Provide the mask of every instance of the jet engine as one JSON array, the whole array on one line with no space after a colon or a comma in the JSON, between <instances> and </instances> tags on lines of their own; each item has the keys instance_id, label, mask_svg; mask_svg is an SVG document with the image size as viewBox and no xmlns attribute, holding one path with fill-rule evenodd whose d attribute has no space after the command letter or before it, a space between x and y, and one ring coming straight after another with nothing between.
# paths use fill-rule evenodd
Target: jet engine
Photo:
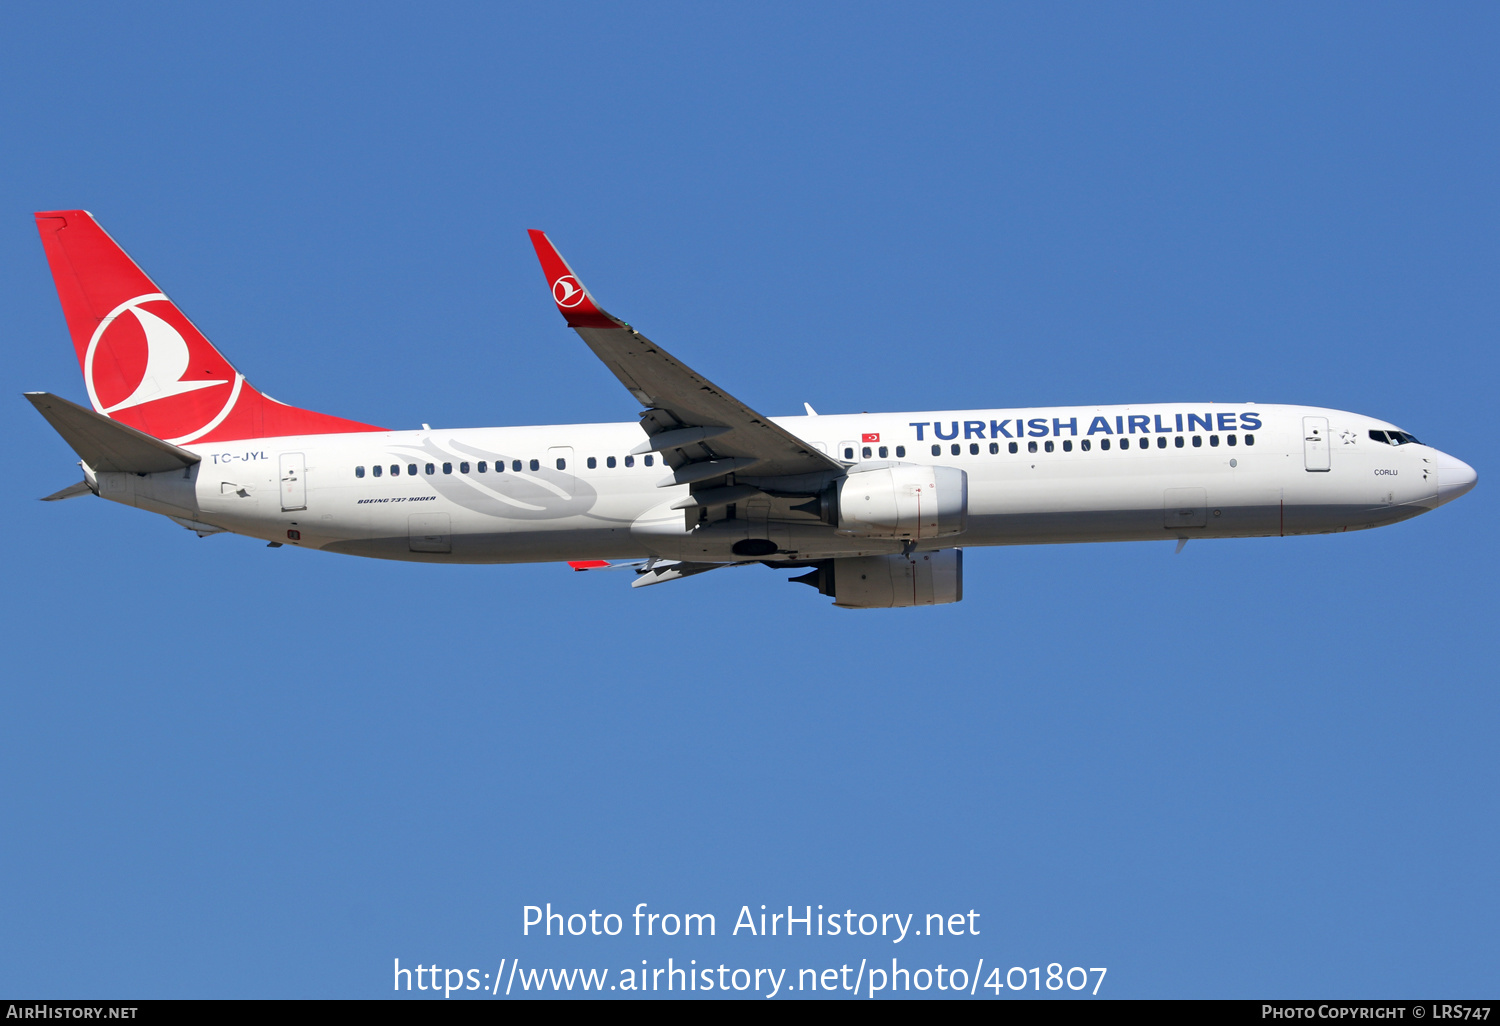
<instances>
[{"instance_id":1,"label":"jet engine","mask_svg":"<svg viewBox=\"0 0 1500 1026\"><path fill-rule=\"evenodd\" d=\"M962 601L962 550L954 548L930 552L916 552L909 555L888 555L840 558L819 561L811 572L790 580L809 585L834 598L836 606L844 608L886 608L936 605Z\"/></svg>"},{"instance_id":2,"label":"jet engine","mask_svg":"<svg viewBox=\"0 0 1500 1026\"><path fill-rule=\"evenodd\" d=\"M899 464L861 471L857 466L845 477L834 482L824 496L820 512L841 534L864 538L908 539L918 541L961 534L967 527L967 473L952 467Z\"/></svg>"}]
</instances>

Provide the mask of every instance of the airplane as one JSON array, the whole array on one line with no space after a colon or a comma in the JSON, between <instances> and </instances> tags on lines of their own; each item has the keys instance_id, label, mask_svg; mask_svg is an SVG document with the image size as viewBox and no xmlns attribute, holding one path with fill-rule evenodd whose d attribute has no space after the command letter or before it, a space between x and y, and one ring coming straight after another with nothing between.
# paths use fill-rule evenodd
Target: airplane
<instances>
[{"instance_id":1,"label":"airplane","mask_svg":"<svg viewBox=\"0 0 1500 1026\"><path fill-rule=\"evenodd\" d=\"M1476 471L1392 424L1355 413L1307 406L1185 403L835 415L765 417L603 309L542 231L529 233L558 312L643 407L636 422L454 429L392 430L281 404L250 384L85 210L61 210L34 215L83 373L88 407L43 391L25 395L78 455L85 480L47 497L48 501L89 494L165 516L201 536L230 533L324 552L436 563L568 562L575 570L627 569L637 587L753 563L789 571L843 608L915 607L959 602L963 595L963 549L974 546L1116 541L1188 540L1336 533L1398 523L1449 502L1475 487Z\"/></svg>"}]
</instances>

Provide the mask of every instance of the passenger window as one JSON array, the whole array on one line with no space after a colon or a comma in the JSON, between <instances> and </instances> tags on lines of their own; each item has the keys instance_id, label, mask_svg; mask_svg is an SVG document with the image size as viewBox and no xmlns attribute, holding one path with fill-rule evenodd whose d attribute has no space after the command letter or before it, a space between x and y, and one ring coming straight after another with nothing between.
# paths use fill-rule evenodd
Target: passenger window
<instances>
[{"instance_id":1,"label":"passenger window","mask_svg":"<svg viewBox=\"0 0 1500 1026\"><path fill-rule=\"evenodd\" d=\"M863 447L861 452L862 458L867 459L871 458L872 451L870 446Z\"/></svg>"},{"instance_id":2,"label":"passenger window","mask_svg":"<svg viewBox=\"0 0 1500 1026\"><path fill-rule=\"evenodd\" d=\"M1158 436L1157 441L1157 448L1166 448L1168 443L1166 436Z\"/></svg>"},{"instance_id":3,"label":"passenger window","mask_svg":"<svg viewBox=\"0 0 1500 1026\"><path fill-rule=\"evenodd\" d=\"M624 459L624 466L627 468L632 468L634 465L634 457L628 454Z\"/></svg>"},{"instance_id":4,"label":"passenger window","mask_svg":"<svg viewBox=\"0 0 1500 1026\"><path fill-rule=\"evenodd\" d=\"M452 464L449 462L445 462L442 466L443 474L452 474Z\"/></svg>"},{"instance_id":5,"label":"passenger window","mask_svg":"<svg viewBox=\"0 0 1500 1026\"><path fill-rule=\"evenodd\" d=\"M1202 447L1202 436L1194 435L1192 438L1192 445L1195 447Z\"/></svg>"},{"instance_id":6,"label":"passenger window","mask_svg":"<svg viewBox=\"0 0 1500 1026\"><path fill-rule=\"evenodd\" d=\"M497 460L494 465L495 473L503 473L505 470L505 464L503 460Z\"/></svg>"},{"instance_id":7,"label":"passenger window","mask_svg":"<svg viewBox=\"0 0 1500 1026\"><path fill-rule=\"evenodd\" d=\"M1062 447L1064 452L1071 452L1073 448L1073 444L1071 440L1063 440Z\"/></svg>"},{"instance_id":8,"label":"passenger window","mask_svg":"<svg viewBox=\"0 0 1500 1026\"><path fill-rule=\"evenodd\" d=\"M1009 453L1014 454L1018 452L1018 442L1013 441L1008 444L1008 449Z\"/></svg>"},{"instance_id":9,"label":"passenger window","mask_svg":"<svg viewBox=\"0 0 1500 1026\"><path fill-rule=\"evenodd\" d=\"M529 462L529 469L534 472L539 470L540 464L538 459L531 459Z\"/></svg>"},{"instance_id":10,"label":"passenger window","mask_svg":"<svg viewBox=\"0 0 1500 1026\"><path fill-rule=\"evenodd\" d=\"M903 446L896 446L896 458L904 458L906 454L905 447Z\"/></svg>"},{"instance_id":11,"label":"passenger window","mask_svg":"<svg viewBox=\"0 0 1500 1026\"><path fill-rule=\"evenodd\" d=\"M1054 442L1050 439L1045 441L1044 445L1045 451L1050 453L1054 451Z\"/></svg>"},{"instance_id":12,"label":"passenger window","mask_svg":"<svg viewBox=\"0 0 1500 1026\"><path fill-rule=\"evenodd\" d=\"M961 451L961 445L957 443L950 445L951 455L956 456L960 455Z\"/></svg>"},{"instance_id":13,"label":"passenger window","mask_svg":"<svg viewBox=\"0 0 1500 1026\"><path fill-rule=\"evenodd\" d=\"M616 467L616 457L612 456L606 457L606 467L612 469Z\"/></svg>"},{"instance_id":14,"label":"passenger window","mask_svg":"<svg viewBox=\"0 0 1500 1026\"><path fill-rule=\"evenodd\" d=\"M1218 435L1210 435L1209 442L1211 447L1217 447L1220 443L1220 439Z\"/></svg>"},{"instance_id":15,"label":"passenger window","mask_svg":"<svg viewBox=\"0 0 1500 1026\"><path fill-rule=\"evenodd\" d=\"M1226 443L1230 446L1237 446L1237 436L1233 434L1226 435Z\"/></svg>"},{"instance_id":16,"label":"passenger window","mask_svg":"<svg viewBox=\"0 0 1500 1026\"><path fill-rule=\"evenodd\" d=\"M487 472L487 461L478 461L476 468L477 472L482 474Z\"/></svg>"},{"instance_id":17,"label":"passenger window","mask_svg":"<svg viewBox=\"0 0 1500 1026\"><path fill-rule=\"evenodd\" d=\"M1087 452L1091 450L1091 440L1085 439L1080 442L1081 451Z\"/></svg>"},{"instance_id":18,"label":"passenger window","mask_svg":"<svg viewBox=\"0 0 1500 1026\"><path fill-rule=\"evenodd\" d=\"M883 459L887 458L889 454L889 449L885 446L880 446L878 452L879 457Z\"/></svg>"},{"instance_id":19,"label":"passenger window","mask_svg":"<svg viewBox=\"0 0 1500 1026\"><path fill-rule=\"evenodd\" d=\"M941 446L937 444L933 444L931 447L931 452L932 456L936 457L941 455Z\"/></svg>"},{"instance_id":20,"label":"passenger window","mask_svg":"<svg viewBox=\"0 0 1500 1026\"><path fill-rule=\"evenodd\" d=\"M428 475L433 475L435 472L435 465L432 463L426 463L425 466L425 473Z\"/></svg>"},{"instance_id":21,"label":"passenger window","mask_svg":"<svg viewBox=\"0 0 1500 1026\"><path fill-rule=\"evenodd\" d=\"M381 477L383 468L379 465L372 466L372 475L377 478Z\"/></svg>"},{"instance_id":22,"label":"passenger window","mask_svg":"<svg viewBox=\"0 0 1500 1026\"><path fill-rule=\"evenodd\" d=\"M654 462L654 456L649 454L643 457L644 465L648 467L653 466Z\"/></svg>"},{"instance_id":23,"label":"passenger window","mask_svg":"<svg viewBox=\"0 0 1500 1026\"><path fill-rule=\"evenodd\" d=\"M1174 439L1174 443L1175 447L1181 448L1185 446L1185 440L1184 436L1178 435Z\"/></svg>"},{"instance_id":24,"label":"passenger window","mask_svg":"<svg viewBox=\"0 0 1500 1026\"><path fill-rule=\"evenodd\" d=\"M416 476L418 472L418 466L415 464L410 464L407 468L407 474L410 476Z\"/></svg>"},{"instance_id":25,"label":"passenger window","mask_svg":"<svg viewBox=\"0 0 1500 1026\"><path fill-rule=\"evenodd\" d=\"M587 458L587 462L586 464L588 469L597 469L597 459L591 456Z\"/></svg>"},{"instance_id":26,"label":"passenger window","mask_svg":"<svg viewBox=\"0 0 1500 1026\"><path fill-rule=\"evenodd\" d=\"M989 446L989 453L993 455L999 453L1000 449L998 442L991 442Z\"/></svg>"},{"instance_id":27,"label":"passenger window","mask_svg":"<svg viewBox=\"0 0 1500 1026\"><path fill-rule=\"evenodd\" d=\"M1028 442L1028 453L1036 453L1038 450L1038 445L1035 440Z\"/></svg>"},{"instance_id":28,"label":"passenger window","mask_svg":"<svg viewBox=\"0 0 1500 1026\"><path fill-rule=\"evenodd\" d=\"M462 474L468 474L470 471L470 464L467 462L461 462L459 466L459 472Z\"/></svg>"},{"instance_id":29,"label":"passenger window","mask_svg":"<svg viewBox=\"0 0 1500 1026\"><path fill-rule=\"evenodd\" d=\"M844 452L844 459L847 461L854 461L854 447L845 447Z\"/></svg>"},{"instance_id":30,"label":"passenger window","mask_svg":"<svg viewBox=\"0 0 1500 1026\"><path fill-rule=\"evenodd\" d=\"M980 451L979 443L970 443L969 449L970 455L978 455Z\"/></svg>"},{"instance_id":31,"label":"passenger window","mask_svg":"<svg viewBox=\"0 0 1500 1026\"><path fill-rule=\"evenodd\" d=\"M400 464L394 464L390 466L390 473L392 477L400 476Z\"/></svg>"},{"instance_id":32,"label":"passenger window","mask_svg":"<svg viewBox=\"0 0 1500 1026\"><path fill-rule=\"evenodd\" d=\"M523 468L523 464L521 460L517 459L512 461L512 470L515 472L520 472Z\"/></svg>"},{"instance_id":33,"label":"passenger window","mask_svg":"<svg viewBox=\"0 0 1500 1026\"><path fill-rule=\"evenodd\" d=\"M566 462L565 458L557 458L556 463L556 469L561 470L566 470Z\"/></svg>"},{"instance_id":34,"label":"passenger window","mask_svg":"<svg viewBox=\"0 0 1500 1026\"><path fill-rule=\"evenodd\" d=\"M1253 446L1255 442L1254 435L1252 434L1246 434L1244 437L1244 444L1247 446Z\"/></svg>"},{"instance_id":35,"label":"passenger window","mask_svg":"<svg viewBox=\"0 0 1500 1026\"><path fill-rule=\"evenodd\" d=\"M1102 438L1100 444L1101 450L1108 451L1111 446L1111 440L1108 438Z\"/></svg>"},{"instance_id":36,"label":"passenger window","mask_svg":"<svg viewBox=\"0 0 1500 1026\"><path fill-rule=\"evenodd\" d=\"M365 477L365 468L362 466L357 466L355 469L355 477L361 479Z\"/></svg>"}]
</instances>

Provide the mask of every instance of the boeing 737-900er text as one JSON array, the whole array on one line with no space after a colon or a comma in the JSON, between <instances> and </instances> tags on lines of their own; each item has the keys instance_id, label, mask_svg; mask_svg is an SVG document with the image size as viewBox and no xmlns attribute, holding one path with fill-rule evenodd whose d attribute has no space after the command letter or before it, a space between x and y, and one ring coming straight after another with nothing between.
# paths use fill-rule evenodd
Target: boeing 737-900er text
<instances>
[{"instance_id":1,"label":"boeing 737-900er text","mask_svg":"<svg viewBox=\"0 0 1500 1026\"><path fill-rule=\"evenodd\" d=\"M84 377L88 408L42 391L26 396L79 455L85 480L48 498L89 494L161 514L201 535L228 532L327 552L439 563L569 561L575 569L629 567L637 587L748 563L806 570L796 577L847 608L935 605L961 600L963 546L1217 538L1335 533L1395 523L1440 506L1474 487L1472 468L1385 421L1331 409L1280 405L1184 403L819 416L767 417L749 407L602 309L542 231L530 234L557 309L644 409L636 422L437 430L390 430L281 404L253 388L84 210L38 212L36 221Z\"/></svg>"}]
</instances>

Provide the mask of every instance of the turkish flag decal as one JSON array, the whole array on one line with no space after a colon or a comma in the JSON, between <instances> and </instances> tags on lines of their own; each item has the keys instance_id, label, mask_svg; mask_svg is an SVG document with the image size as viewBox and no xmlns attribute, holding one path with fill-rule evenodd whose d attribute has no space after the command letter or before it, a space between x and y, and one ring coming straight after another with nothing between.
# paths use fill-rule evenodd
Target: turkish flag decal
<instances>
[{"instance_id":1,"label":"turkish flag decal","mask_svg":"<svg viewBox=\"0 0 1500 1026\"><path fill-rule=\"evenodd\" d=\"M880 437L879 433L863 433L861 439L862 443L877 443L880 441Z\"/></svg>"}]
</instances>

